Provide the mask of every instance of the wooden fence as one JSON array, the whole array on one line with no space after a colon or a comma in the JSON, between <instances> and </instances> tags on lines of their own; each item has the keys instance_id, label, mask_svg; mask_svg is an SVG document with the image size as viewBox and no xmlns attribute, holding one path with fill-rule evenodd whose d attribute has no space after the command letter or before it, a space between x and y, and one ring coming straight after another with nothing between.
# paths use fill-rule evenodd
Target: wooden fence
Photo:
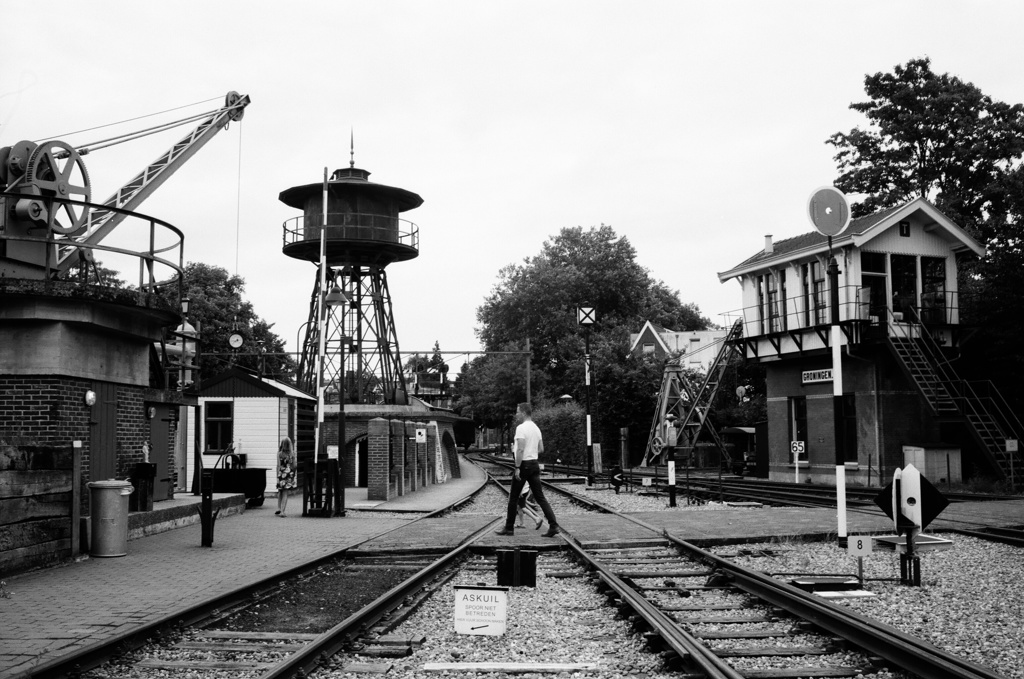
<instances>
[{"instance_id":1,"label":"wooden fence","mask_svg":"<svg viewBox=\"0 0 1024 679\"><path fill-rule=\"evenodd\" d=\"M0 576L56 563L79 554L81 471L80 447L14 445L0 439Z\"/></svg>"}]
</instances>

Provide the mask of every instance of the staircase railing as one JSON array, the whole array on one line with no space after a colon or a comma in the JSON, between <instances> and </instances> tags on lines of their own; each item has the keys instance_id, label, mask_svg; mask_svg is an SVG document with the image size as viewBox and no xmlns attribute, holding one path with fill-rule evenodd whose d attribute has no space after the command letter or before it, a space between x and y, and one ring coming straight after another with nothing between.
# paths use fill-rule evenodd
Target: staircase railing
<instances>
[{"instance_id":1,"label":"staircase railing","mask_svg":"<svg viewBox=\"0 0 1024 679\"><path fill-rule=\"evenodd\" d=\"M1024 429L1002 396L991 382L969 382L960 378L939 344L921 321L916 309L909 307L906 312L910 317L910 323L899 323L890 312L889 329L892 336L907 340L922 353L929 368L948 395L959 416L965 420L975 438L997 469L1004 475L1012 478L1015 474L1017 465L1014 459L1007 454L1001 443L1008 439L1019 439ZM928 394L919 380L912 374L923 394L928 398ZM985 397L979 396L977 386L987 391ZM939 413L938 403L929 403ZM910 366L905 366L911 372Z\"/></svg>"}]
</instances>

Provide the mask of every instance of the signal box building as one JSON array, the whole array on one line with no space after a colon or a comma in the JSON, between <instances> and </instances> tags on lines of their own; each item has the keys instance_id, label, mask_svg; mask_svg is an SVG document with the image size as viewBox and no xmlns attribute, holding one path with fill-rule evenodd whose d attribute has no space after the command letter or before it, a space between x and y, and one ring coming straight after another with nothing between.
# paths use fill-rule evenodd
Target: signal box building
<instances>
[{"instance_id":1,"label":"signal box building","mask_svg":"<svg viewBox=\"0 0 1024 679\"><path fill-rule=\"evenodd\" d=\"M1000 477L1010 473L1005 440L1019 436L1012 414L1003 412L998 394L962 383L949 362L957 353L961 342L957 272L962 259L983 256L985 248L925 200L920 199L852 221L847 229L833 240L833 254L837 260L842 371L841 418L834 417L828 276L829 251L826 237L814 231L776 242L766 235L763 249L719 276L720 282L738 280L743 294L741 350L746 360L764 364L767 380L769 478L834 484L838 448L846 467L846 480L852 485L885 485L897 467L924 460L933 483L978 474Z\"/></svg>"}]
</instances>

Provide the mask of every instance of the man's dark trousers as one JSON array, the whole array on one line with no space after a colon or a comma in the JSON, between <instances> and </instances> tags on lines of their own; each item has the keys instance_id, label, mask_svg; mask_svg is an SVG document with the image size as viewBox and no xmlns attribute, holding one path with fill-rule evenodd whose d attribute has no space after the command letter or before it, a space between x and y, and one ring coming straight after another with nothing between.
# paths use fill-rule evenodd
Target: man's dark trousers
<instances>
[{"instance_id":1,"label":"man's dark trousers","mask_svg":"<svg viewBox=\"0 0 1024 679\"><path fill-rule=\"evenodd\" d=\"M505 527L508 531L513 531L516 518L516 509L518 498L525 484L529 484L535 500L542 510L550 528L558 527L557 520L544 494L541 482L541 474L538 460L524 460L521 464L519 478L513 480L510 492Z\"/></svg>"}]
</instances>

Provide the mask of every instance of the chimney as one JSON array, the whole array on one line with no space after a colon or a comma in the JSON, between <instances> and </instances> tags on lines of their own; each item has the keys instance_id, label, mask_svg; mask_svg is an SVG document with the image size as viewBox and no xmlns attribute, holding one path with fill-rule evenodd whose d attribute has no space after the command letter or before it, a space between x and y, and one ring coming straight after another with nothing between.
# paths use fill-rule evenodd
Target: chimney
<instances>
[{"instance_id":1,"label":"chimney","mask_svg":"<svg viewBox=\"0 0 1024 679\"><path fill-rule=\"evenodd\" d=\"M764 254L770 254L774 252L772 237L770 233L765 236Z\"/></svg>"}]
</instances>

